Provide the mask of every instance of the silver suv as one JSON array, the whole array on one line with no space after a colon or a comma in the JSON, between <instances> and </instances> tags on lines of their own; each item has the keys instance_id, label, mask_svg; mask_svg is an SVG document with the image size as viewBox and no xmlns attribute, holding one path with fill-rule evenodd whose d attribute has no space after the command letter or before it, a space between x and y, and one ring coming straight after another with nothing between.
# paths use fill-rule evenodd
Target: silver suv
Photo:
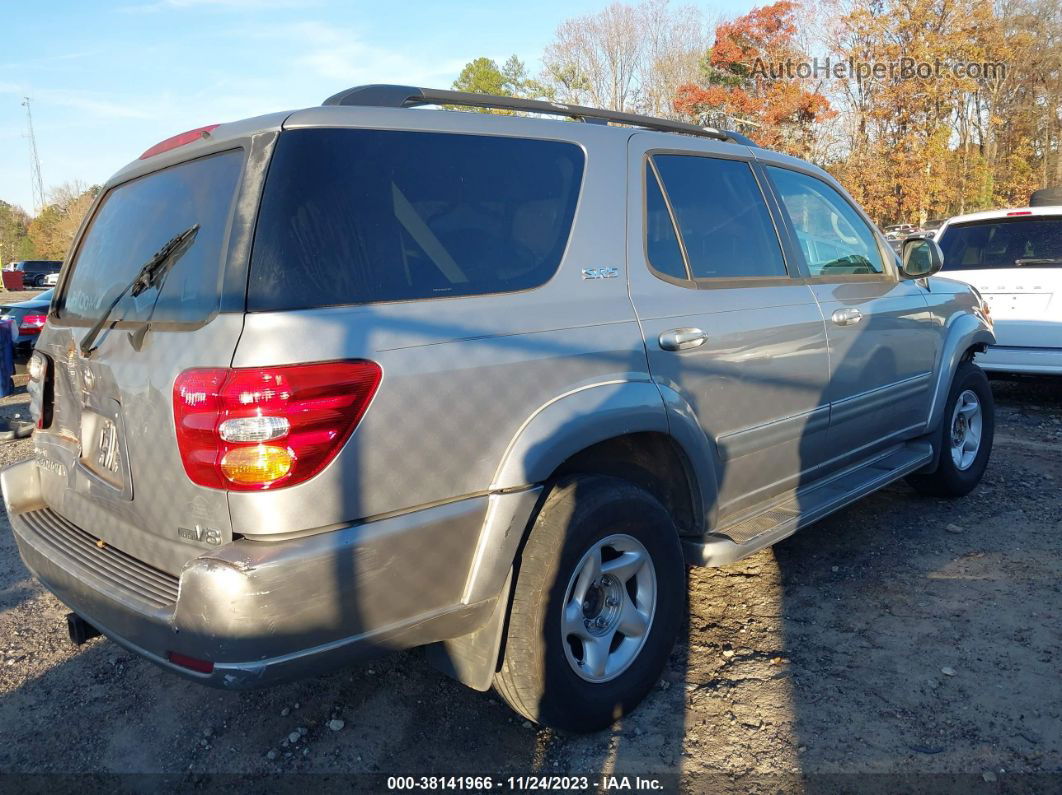
<instances>
[{"instance_id":1,"label":"silver suv","mask_svg":"<svg viewBox=\"0 0 1062 795\"><path fill-rule=\"evenodd\" d=\"M394 86L346 90L317 107L193 130L155 146L109 181L75 240L30 367L36 455L1 474L5 503L24 562L70 609L70 637L79 642L100 632L163 667L206 684L235 689L266 685L388 650L426 644L435 664L477 690L494 686L516 711L537 722L578 731L601 727L635 706L658 679L684 615L685 565L721 565L736 561L900 477L929 494L960 497L978 484L994 436L992 394L971 356L993 342L991 321L973 288L936 277L940 250L928 239L908 239L900 258L834 179L818 168L724 131L587 108ZM428 104L497 107L512 115L409 109Z\"/></svg>"}]
</instances>

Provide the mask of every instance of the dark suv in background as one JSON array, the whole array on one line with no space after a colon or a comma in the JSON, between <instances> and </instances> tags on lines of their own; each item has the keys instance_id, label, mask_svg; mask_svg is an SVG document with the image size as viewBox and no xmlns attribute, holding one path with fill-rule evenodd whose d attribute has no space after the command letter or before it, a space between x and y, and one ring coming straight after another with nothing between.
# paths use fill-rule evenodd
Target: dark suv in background
<instances>
[{"instance_id":1,"label":"dark suv in background","mask_svg":"<svg viewBox=\"0 0 1062 795\"><path fill-rule=\"evenodd\" d=\"M10 263L3 269L9 271L19 271L23 273L23 285L27 288L38 288L45 286L45 279L47 275L59 273L63 261L43 260L24 260Z\"/></svg>"}]
</instances>

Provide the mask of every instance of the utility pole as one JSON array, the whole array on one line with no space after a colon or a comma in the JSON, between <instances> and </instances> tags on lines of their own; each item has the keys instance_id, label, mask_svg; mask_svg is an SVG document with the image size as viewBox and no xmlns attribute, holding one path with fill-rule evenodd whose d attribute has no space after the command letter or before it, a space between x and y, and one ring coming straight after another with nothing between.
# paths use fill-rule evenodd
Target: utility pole
<instances>
[{"instance_id":1,"label":"utility pole","mask_svg":"<svg viewBox=\"0 0 1062 795\"><path fill-rule=\"evenodd\" d=\"M24 97L21 103L26 109L28 136L30 150L34 207L34 212L40 212L44 206L44 196L43 183L31 112L31 101L30 97Z\"/></svg>"}]
</instances>

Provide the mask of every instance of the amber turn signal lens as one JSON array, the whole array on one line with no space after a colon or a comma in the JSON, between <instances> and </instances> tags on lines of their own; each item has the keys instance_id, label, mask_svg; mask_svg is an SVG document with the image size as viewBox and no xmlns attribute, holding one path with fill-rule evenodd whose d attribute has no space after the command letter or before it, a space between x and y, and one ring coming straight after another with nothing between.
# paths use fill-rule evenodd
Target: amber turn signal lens
<instances>
[{"instance_id":1,"label":"amber turn signal lens","mask_svg":"<svg viewBox=\"0 0 1062 795\"><path fill-rule=\"evenodd\" d=\"M259 444L254 446L242 447L230 449L224 456L220 464L222 472L227 479L234 483L246 485L260 484L265 485L283 478L290 472L295 460L293 453L289 449L276 446Z\"/></svg>"}]
</instances>

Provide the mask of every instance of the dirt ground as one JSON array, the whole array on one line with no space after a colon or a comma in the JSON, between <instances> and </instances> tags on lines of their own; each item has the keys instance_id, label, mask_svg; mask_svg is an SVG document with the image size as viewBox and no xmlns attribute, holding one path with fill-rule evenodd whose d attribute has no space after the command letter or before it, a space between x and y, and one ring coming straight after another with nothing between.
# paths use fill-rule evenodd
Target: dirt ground
<instances>
[{"instance_id":1,"label":"dirt ground","mask_svg":"<svg viewBox=\"0 0 1062 795\"><path fill-rule=\"evenodd\" d=\"M258 692L222 693L184 681L99 638L75 651L66 641L65 608L30 578L18 557L5 516L0 527L0 772L159 772L167 774L313 772L421 775L532 773L649 775L688 789L819 789L830 780L841 790L864 790L874 780L893 790L898 779L865 774L906 775L920 787L995 788L1018 781L1022 789L1059 791L1062 779L1062 381L994 382L998 420L996 445L985 480L973 495L954 503L921 497L899 483L727 569L691 570L689 623L661 682L638 711L608 731L589 736L563 736L524 724L496 696L467 690L430 668L416 649L320 678ZM0 444L0 465L28 456L31 443ZM24 392L0 402L3 414L27 413ZM964 774L925 779L923 774Z\"/></svg>"}]
</instances>

